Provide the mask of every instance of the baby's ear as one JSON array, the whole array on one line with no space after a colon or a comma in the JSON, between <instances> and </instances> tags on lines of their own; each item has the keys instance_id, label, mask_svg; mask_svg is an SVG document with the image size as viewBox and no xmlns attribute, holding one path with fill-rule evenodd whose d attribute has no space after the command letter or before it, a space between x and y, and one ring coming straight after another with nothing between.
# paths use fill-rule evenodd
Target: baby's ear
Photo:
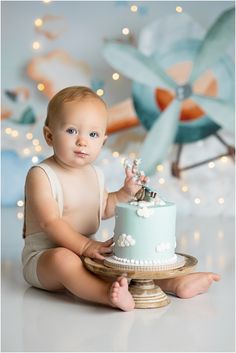
<instances>
[{"instance_id":1,"label":"baby's ear","mask_svg":"<svg viewBox=\"0 0 236 353\"><path fill-rule=\"evenodd\" d=\"M52 146L53 137L52 139L52 133L49 127L47 126L45 126L44 125L43 130L44 137L46 141L49 146Z\"/></svg>"},{"instance_id":2,"label":"baby's ear","mask_svg":"<svg viewBox=\"0 0 236 353\"><path fill-rule=\"evenodd\" d=\"M105 135L103 143L104 146L106 142L108 138L108 137L109 136Z\"/></svg>"}]
</instances>

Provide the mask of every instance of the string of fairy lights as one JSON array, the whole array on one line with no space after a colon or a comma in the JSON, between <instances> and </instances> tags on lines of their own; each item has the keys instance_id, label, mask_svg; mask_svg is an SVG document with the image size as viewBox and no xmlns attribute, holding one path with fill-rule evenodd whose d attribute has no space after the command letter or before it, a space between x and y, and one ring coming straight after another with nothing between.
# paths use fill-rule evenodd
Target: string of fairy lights
<instances>
[{"instance_id":1,"label":"string of fairy lights","mask_svg":"<svg viewBox=\"0 0 236 353\"><path fill-rule=\"evenodd\" d=\"M44 23L43 18L36 18L34 22L34 27L38 28L42 27ZM41 48L41 44L38 40L34 40L32 44L32 48L36 51L40 49ZM123 27L121 30L122 36L126 36L130 35L131 31L128 27ZM139 7L139 6L135 4L131 4L129 8L132 13L138 13ZM45 90L45 84L41 82L38 82L37 87L38 90L42 92ZM99 96L103 96L105 93L104 88L100 87L101 88L97 88L96 92ZM120 79L120 77L119 73L115 72L112 74L112 78L115 82L116 81ZM183 8L181 6L177 6L176 5L175 10L178 14L183 12ZM53 1L49 0L44 0L43 2L47 4Z\"/></svg>"},{"instance_id":2,"label":"string of fairy lights","mask_svg":"<svg viewBox=\"0 0 236 353\"><path fill-rule=\"evenodd\" d=\"M37 164L39 161L39 155L43 152L43 148L38 138L35 138L33 132L29 131L22 136L23 133L16 128L6 127L4 131L6 135L10 138L15 139L21 138L25 138L25 142L27 142L28 146L23 148L20 152L25 157L31 157L32 164ZM156 167L156 173L160 187L160 188L167 182L164 176L165 168L164 164L158 164ZM112 151L112 157L119 160L121 164L124 164L124 160L128 157L130 159L134 159L138 157L138 153L132 152L127 156L122 155L117 151ZM179 190L184 194L189 193L192 187L184 181L180 180L179 183ZM208 162L208 168L211 169L215 168L217 163L228 163L229 159L227 156L223 156L216 162ZM34 25L36 29L42 27L44 24L44 19L39 17L34 20ZM32 47L34 51L38 51L42 47L42 43L38 40L34 40L32 43ZM121 34L124 36L128 36L132 32L128 26L121 28ZM139 5L135 4L129 5L129 9L133 14L138 13L139 9ZM196 195L193 199L193 203L197 206L201 205L202 201L200 196ZM41 82L37 82L37 87L38 91L43 92L45 89L45 83ZM112 80L117 81L121 78L120 74L117 72L112 72ZM97 88L96 92L99 96L103 96L105 93L103 86L99 88ZM223 196L219 196L216 201L220 205L224 205L225 200ZM17 205L21 210L24 206L24 200L17 200ZM17 213L17 218L20 220L24 218L23 213L20 209ZM107 158L102 159L102 165L107 165L112 162ZM180 14L183 12L183 8L180 6L176 6L175 11ZM200 233L196 230L194 237L196 241L200 238ZM49 0L43 0L43 3L48 4L53 1ZM104 230L103 238L106 236L106 231Z\"/></svg>"}]
</instances>

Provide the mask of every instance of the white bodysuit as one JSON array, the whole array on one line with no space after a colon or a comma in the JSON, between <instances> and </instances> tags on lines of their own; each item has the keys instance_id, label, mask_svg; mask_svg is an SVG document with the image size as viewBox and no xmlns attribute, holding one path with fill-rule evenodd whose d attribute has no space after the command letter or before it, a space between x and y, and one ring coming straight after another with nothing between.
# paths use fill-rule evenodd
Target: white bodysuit
<instances>
[{"instance_id":1,"label":"white bodysuit","mask_svg":"<svg viewBox=\"0 0 236 353\"><path fill-rule=\"evenodd\" d=\"M42 253L46 250L52 248L58 247L58 245L51 241L47 235L43 232L39 232L28 235L25 239L25 245L23 249L22 253L23 275L26 281L31 285L39 288L44 289L39 280L37 274L37 266L38 260ZM56 200L58 204L60 215L61 217L63 214L63 194L61 185L57 176L53 169L46 164L42 163L36 166L42 168L45 172L50 182L53 196ZM104 185L104 177L102 171L97 167L93 166L95 170L98 179L100 195L100 211L99 209L100 220L101 222L101 213L103 201Z\"/></svg>"}]
</instances>

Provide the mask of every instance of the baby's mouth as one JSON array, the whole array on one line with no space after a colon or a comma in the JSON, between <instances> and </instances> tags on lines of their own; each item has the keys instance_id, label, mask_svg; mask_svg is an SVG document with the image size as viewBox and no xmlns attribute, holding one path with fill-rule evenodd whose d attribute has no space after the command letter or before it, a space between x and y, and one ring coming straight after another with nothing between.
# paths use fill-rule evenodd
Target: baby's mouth
<instances>
[{"instance_id":1,"label":"baby's mouth","mask_svg":"<svg viewBox=\"0 0 236 353\"><path fill-rule=\"evenodd\" d=\"M75 155L77 155L79 157L84 158L88 156L88 154L83 151L74 151Z\"/></svg>"}]
</instances>

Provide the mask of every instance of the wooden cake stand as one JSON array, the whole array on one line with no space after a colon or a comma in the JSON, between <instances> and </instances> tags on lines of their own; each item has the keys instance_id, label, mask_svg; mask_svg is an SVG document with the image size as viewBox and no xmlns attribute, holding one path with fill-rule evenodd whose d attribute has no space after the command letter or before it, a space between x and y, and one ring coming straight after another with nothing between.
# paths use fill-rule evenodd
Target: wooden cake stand
<instances>
[{"instance_id":1,"label":"wooden cake stand","mask_svg":"<svg viewBox=\"0 0 236 353\"><path fill-rule=\"evenodd\" d=\"M197 259L192 256L180 253L176 254L184 258L183 265L177 268L160 270L144 269L134 269L124 265L119 266L115 265L113 268L111 264L107 265L106 261L96 260L89 258L84 258L84 263L87 269L94 273L103 277L112 278L117 278L118 276L125 275L129 279L131 279L129 286L129 290L133 297L135 302L135 308L156 308L165 306L169 304L170 300L162 290L154 281L155 280L173 278L191 273L197 265Z\"/></svg>"}]
</instances>

